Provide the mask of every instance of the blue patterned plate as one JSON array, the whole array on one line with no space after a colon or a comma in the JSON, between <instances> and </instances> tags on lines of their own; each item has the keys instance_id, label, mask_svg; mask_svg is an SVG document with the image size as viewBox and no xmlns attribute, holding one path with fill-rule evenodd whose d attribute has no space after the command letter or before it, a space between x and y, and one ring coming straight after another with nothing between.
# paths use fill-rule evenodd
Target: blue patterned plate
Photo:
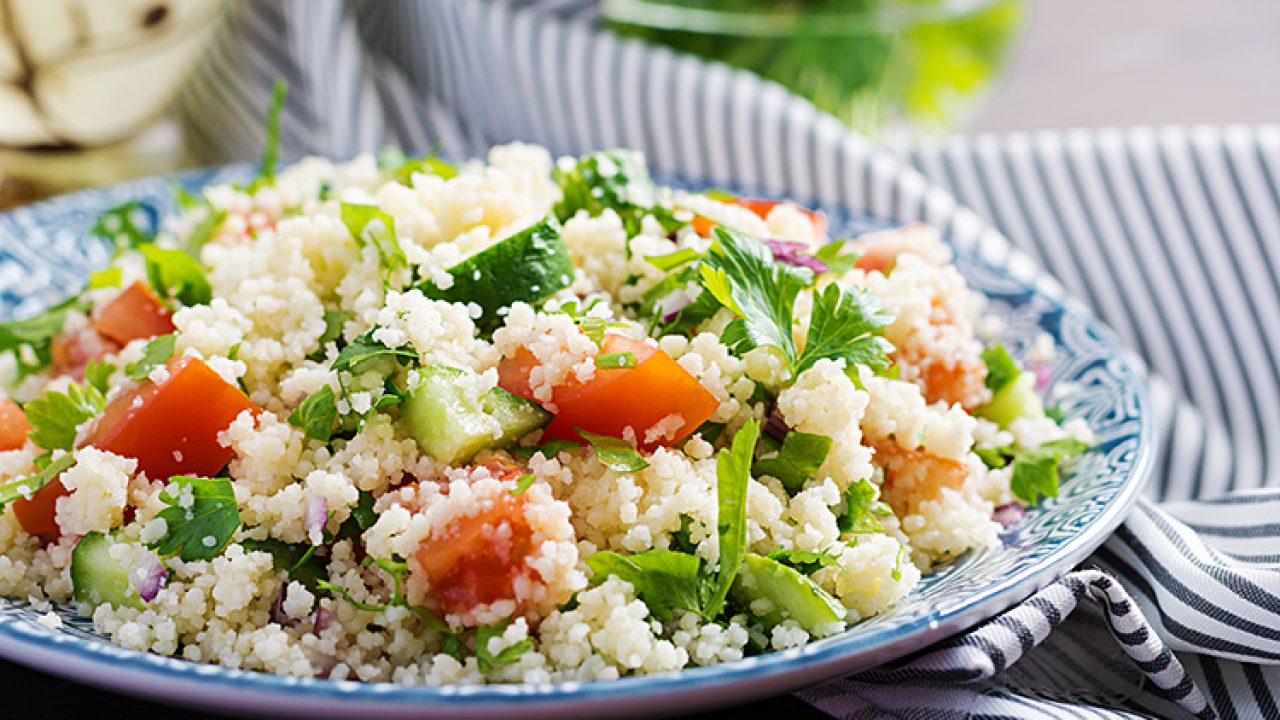
<instances>
[{"instance_id":1,"label":"blue patterned plate","mask_svg":"<svg viewBox=\"0 0 1280 720\"><path fill-rule=\"evenodd\" d=\"M282 677L200 664L123 649L94 634L90 623L62 609L63 627L51 630L35 622L40 613L20 602L0 598L0 656L65 677L118 692L226 712L318 718L363 716L383 718L648 715L736 703L789 690L893 660L989 618L1041 588L1085 558L1122 520L1149 474L1154 448L1143 372L1112 335L1075 304L1057 299L1051 281L1028 282L1028 271L1003 249L977 245L957 248L957 264L972 286L990 298L992 311L1006 319L1006 343L1016 354L1045 331L1060 345L1052 372L1052 382L1071 382L1079 388L1062 405L1068 417L1086 417L1099 440L1064 479L1061 496L1031 509L1022 523L1003 535L1002 548L970 554L926 579L900 605L841 634L798 648L711 667L597 683L570 683L544 687L508 686L418 687ZM106 189L82 192L0 215L0 319L32 313L78 289L90 271L108 260L108 249L86 235L100 211L133 198L147 202L160 218L174 210L171 179L151 178ZM832 229L846 235L892 224L826 206ZM192 172L177 179L190 188L245 178L245 167Z\"/></svg>"}]
</instances>

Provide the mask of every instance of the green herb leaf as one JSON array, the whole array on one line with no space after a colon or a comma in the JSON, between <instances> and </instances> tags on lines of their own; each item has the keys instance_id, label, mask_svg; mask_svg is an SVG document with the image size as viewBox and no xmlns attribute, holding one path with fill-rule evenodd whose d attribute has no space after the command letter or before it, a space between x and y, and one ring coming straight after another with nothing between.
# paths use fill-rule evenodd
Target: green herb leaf
<instances>
[{"instance_id":1,"label":"green herb leaf","mask_svg":"<svg viewBox=\"0 0 1280 720\"><path fill-rule=\"evenodd\" d=\"M29 318L0 323L0 353L12 352L17 362L19 381L28 375L42 370L51 363L51 348L54 339L61 334L68 312L86 312L89 308L88 302L81 297L73 297ZM29 362L21 351L22 346L30 346L35 362Z\"/></svg>"},{"instance_id":2,"label":"green herb leaf","mask_svg":"<svg viewBox=\"0 0 1280 720\"><path fill-rule=\"evenodd\" d=\"M780 480L788 493L794 494L803 489L804 483L815 476L831 450L833 440L828 436L792 431L785 436L781 447L776 456L757 460L754 466L756 475L768 475Z\"/></svg>"},{"instance_id":3,"label":"green herb leaf","mask_svg":"<svg viewBox=\"0 0 1280 720\"><path fill-rule=\"evenodd\" d=\"M700 259L704 254L692 248L685 248L663 255L645 256L645 261L662 271L666 272Z\"/></svg>"},{"instance_id":4,"label":"green herb leaf","mask_svg":"<svg viewBox=\"0 0 1280 720\"><path fill-rule=\"evenodd\" d=\"M437 176L447 180L456 177L458 173L457 168L451 164L439 158L433 153L425 156L414 158L407 157L403 152L396 148L388 147L379 153L379 167L388 174L390 178L401 184L412 185L412 176L416 173Z\"/></svg>"},{"instance_id":5,"label":"green herb leaf","mask_svg":"<svg viewBox=\"0 0 1280 720\"><path fill-rule=\"evenodd\" d=\"M1061 405L1054 405L1044 409L1045 415L1056 423L1060 425L1066 421L1066 415Z\"/></svg>"},{"instance_id":6,"label":"green herb leaf","mask_svg":"<svg viewBox=\"0 0 1280 720\"><path fill-rule=\"evenodd\" d=\"M1003 344L996 344L984 350L981 356L987 368L987 374L984 385L994 393L999 391L1015 380L1022 372Z\"/></svg>"},{"instance_id":7,"label":"green herb leaf","mask_svg":"<svg viewBox=\"0 0 1280 720\"><path fill-rule=\"evenodd\" d=\"M248 190L252 192L263 186L274 184L278 160L282 111L285 103L287 92L287 85L283 79L277 78L273 84L271 101L268 108L262 161L259 176L249 185Z\"/></svg>"},{"instance_id":8,"label":"green herb leaf","mask_svg":"<svg viewBox=\"0 0 1280 720\"><path fill-rule=\"evenodd\" d=\"M740 568L747 551L746 506L753 452L759 438L760 424L754 419L748 421L735 435L729 448L720 451L717 457L717 492L718 504L717 525L719 541L719 564L714 583L703 609L703 616L708 619L715 619L723 609L726 596Z\"/></svg>"},{"instance_id":9,"label":"green herb leaf","mask_svg":"<svg viewBox=\"0 0 1280 720\"><path fill-rule=\"evenodd\" d=\"M175 354L176 334L171 333L152 338L143 349L143 357L136 362L128 364L125 369L126 376L135 381L142 381L150 374L155 367L165 364Z\"/></svg>"},{"instance_id":10,"label":"green herb leaf","mask_svg":"<svg viewBox=\"0 0 1280 720\"><path fill-rule=\"evenodd\" d=\"M28 477L19 478L0 484L0 508L19 498L29 498L48 484L73 465L75 460L72 454L68 452L51 461L35 474Z\"/></svg>"},{"instance_id":11,"label":"green herb leaf","mask_svg":"<svg viewBox=\"0 0 1280 720\"><path fill-rule=\"evenodd\" d=\"M240 543L247 552L257 551L269 553L272 557L274 569L286 571L290 579L300 582L311 591L317 590L319 581L327 579L327 564L324 559L315 554L317 546L305 544L289 544L273 538L263 540L245 540Z\"/></svg>"},{"instance_id":12,"label":"green herb leaf","mask_svg":"<svg viewBox=\"0 0 1280 720\"><path fill-rule=\"evenodd\" d=\"M829 550L821 552L794 550L789 550L779 546L769 553L767 557L789 567L807 576L812 574L823 568L837 565L840 557Z\"/></svg>"},{"instance_id":13,"label":"green herb leaf","mask_svg":"<svg viewBox=\"0 0 1280 720\"><path fill-rule=\"evenodd\" d=\"M696 556L670 550L652 549L626 557L610 551L597 551L585 560L594 573L593 582L598 583L610 576L615 576L631 584L635 589L637 595L648 607L654 616L663 620L670 620L674 609L702 612L699 588L701 583L701 559Z\"/></svg>"},{"instance_id":14,"label":"green herb leaf","mask_svg":"<svg viewBox=\"0 0 1280 720\"><path fill-rule=\"evenodd\" d=\"M1059 489L1059 466L1068 459L1082 452L1088 448L1086 444L1070 437L1045 443L1034 449L1017 451L1013 460L1013 471L1010 482L1010 490L1020 500L1029 505L1038 501L1040 494L1050 497L1056 497Z\"/></svg>"},{"instance_id":15,"label":"green herb leaf","mask_svg":"<svg viewBox=\"0 0 1280 720\"><path fill-rule=\"evenodd\" d=\"M847 368L865 364L875 370L889 365L886 355L894 348L878 333L893 320L878 299L865 289L851 290L833 282L815 295L807 340L794 366L794 374L798 375L822 359L844 360Z\"/></svg>"},{"instance_id":16,"label":"green herb leaf","mask_svg":"<svg viewBox=\"0 0 1280 720\"><path fill-rule=\"evenodd\" d=\"M595 363L597 368L605 369L628 368L634 368L637 363L637 359L634 353L630 352L616 352L612 353L601 353L596 356Z\"/></svg>"},{"instance_id":17,"label":"green herb leaf","mask_svg":"<svg viewBox=\"0 0 1280 720\"><path fill-rule=\"evenodd\" d=\"M360 365L376 357L393 357L402 365L418 358L418 353L408 345L392 348L373 338L372 330L357 338L341 350L330 367L335 371L355 372Z\"/></svg>"},{"instance_id":18,"label":"green herb leaf","mask_svg":"<svg viewBox=\"0 0 1280 720\"><path fill-rule=\"evenodd\" d=\"M24 409L32 429L29 436L36 445L50 451L57 449L70 450L75 444L78 426L101 413L105 407L105 395L92 386L84 386L71 383L65 393L51 390L27 403Z\"/></svg>"},{"instance_id":19,"label":"green herb leaf","mask_svg":"<svg viewBox=\"0 0 1280 720\"><path fill-rule=\"evenodd\" d=\"M533 484L536 480L536 476L532 474L526 473L518 477L515 482L515 486L509 491L511 495L516 496L523 495Z\"/></svg>"},{"instance_id":20,"label":"green herb leaf","mask_svg":"<svg viewBox=\"0 0 1280 720\"><path fill-rule=\"evenodd\" d=\"M122 267L112 266L91 273L87 285L87 289L113 288L120 287L122 283L123 275Z\"/></svg>"},{"instance_id":21,"label":"green herb leaf","mask_svg":"<svg viewBox=\"0 0 1280 720\"><path fill-rule=\"evenodd\" d=\"M153 221L150 225L154 225L153 210L136 200L127 202L109 209L100 214L94 225L90 229L90 234L109 240L114 244L116 257L125 251L153 243L156 235L154 227L149 227L145 230L139 227L135 220L143 215L149 215Z\"/></svg>"},{"instance_id":22,"label":"green herb leaf","mask_svg":"<svg viewBox=\"0 0 1280 720\"><path fill-rule=\"evenodd\" d=\"M837 518L838 529L843 533L864 534L884 532L884 527L878 518L891 516L893 510L885 503L877 499L878 489L869 480L861 479L849 485L843 493L846 512Z\"/></svg>"},{"instance_id":23,"label":"green herb leaf","mask_svg":"<svg viewBox=\"0 0 1280 720\"><path fill-rule=\"evenodd\" d=\"M302 429L307 437L326 443L331 439L338 416L335 394L330 386L326 385L310 395L288 416L288 423L293 426Z\"/></svg>"},{"instance_id":24,"label":"green herb leaf","mask_svg":"<svg viewBox=\"0 0 1280 720\"><path fill-rule=\"evenodd\" d=\"M221 554L240 525L240 517L231 480L227 478L198 478L186 476L174 476L159 498L168 506L156 515L167 524L165 535L147 546L163 556L178 556L184 561L211 560Z\"/></svg>"},{"instance_id":25,"label":"green herb leaf","mask_svg":"<svg viewBox=\"0 0 1280 720\"><path fill-rule=\"evenodd\" d=\"M684 224L677 220L671 210L658 204L657 190L646 169L642 155L632 150L611 150L584 156L570 169L555 168L552 175L562 191L562 198L552 210L562 224L582 210L595 217L606 209L613 209L620 217L628 238L639 234L644 215L653 215L669 232Z\"/></svg>"},{"instance_id":26,"label":"green herb leaf","mask_svg":"<svg viewBox=\"0 0 1280 720\"><path fill-rule=\"evenodd\" d=\"M601 463L617 472L637 472L649 467L649 463L640 455L632 444L619 438L592 433L579 429L576 431L590 444Z\"/></svg>"},{"instance_id":27,"label":"green herb leaf","mask_svg":"<svg viewBox=\"0 0 1280 720\"><path fill-rule=\"evenodd\" d=\"M149 282L159 295L166 298L176 298L188 306L207 304L212 298L212 289L208 281L203 268L197 260L182 250L168 249L149 244L138 247L146 262L146 270Z\"/></svg>"},{"instance_id":28,"label":"green herb leaf","mask_svg":"<svg viewBox=\"0 0 1280 720\"><path fill-rule=\"evenodd\" d=\"M1015 454L1012 448L1008 447L1002 448L975 448L973 451L983 462L988 468L997 469L1005 467Z\"/></svg>"},{"instance_id":29,"label":"green herb leaf","mask_svg":"<svg viewBox=\"0 0 1280 720\"><path fill-rule=\"evenodd\" d=\"M858 254L853 252L847 253L842 252L847 241L843 239L835 239L820 247L814 254L815 258L827 266L825 275L837 278L842 276L856 265Z\"/></svg>"},{"instance_id":30,"label":"green herb leaf","mask_svg":"<svg viewBox=\"0 0 1280 720\"><path fill-rule=\"evenodd\" d=\"M341 340L345 322L350 318L350 313L343 311L326 311L324 315L325 329L318 341L317 350L309 355L308 359L318 362L326 358L326 349L329 343Z\"/></svg>"},{"instance_id":31,"label":"green herb leaf","mask_svg":"<svg viewBox=\"0 0 1280 720\"><path fill-rule=\"evenodd\" d=\"M99 359L90 361L86 366L84 372L84 376L87 384L92 387L105 396L109 388L109 382L111 375L116 371L116 366L112 364Z\"/></svg>"},{"instance_id":32,"label":"green herb leaf","mask_svg":"<svg viewBox=\"0 0 1280 720\"><path fill-rule=\"evenodd\" d=\"M532 638L526 638L502 650L496 655L492 654L489 648L490 641L501 636L512 620L508 619L496 625L479 627L476 631L476 657L478 669L483 673L487 674L492 672L496 669L513 663L526 652L532 649L533 643Z\"/></svg>"},{"instance_id":33,"label":"green herb leaf","mask_svg":"<svg viewBox=\"0 0 1280 720\"><path fill-rule=\"evenodd\" d=\"M184 250L194 258L198 258L201 250L216 233L220 229L228 214L226 210L209 205L206 214L191 230L184 245Z\"/></svg>"},{"instance_id":34,"label":"green herb leaf","mask_svg":"<svg viewBox=\"0 0 1280 720\"><path fill-rule=\"evenodd\" d=\"M398 241L394 218L374 205L347 203L341 203L341 219L359 246L373 245L378 252L384 271L391 272L403 269L408 266L408 261Z\"/></svg>"},{"instance_id":35,"label":"green herb leaf","mask_svg":"<svg viewBox=\"0 0 1280 720\"><path fill-rule=\"evenodd\" d=\"M534 454L540 452L548 459L556 457L562 451L575 449L581 447L581 444L566 440L553 439L536 446L518 446L511 449L511 454L518 458L526 460L532 458Z\"/></svg>"}]
</instances>

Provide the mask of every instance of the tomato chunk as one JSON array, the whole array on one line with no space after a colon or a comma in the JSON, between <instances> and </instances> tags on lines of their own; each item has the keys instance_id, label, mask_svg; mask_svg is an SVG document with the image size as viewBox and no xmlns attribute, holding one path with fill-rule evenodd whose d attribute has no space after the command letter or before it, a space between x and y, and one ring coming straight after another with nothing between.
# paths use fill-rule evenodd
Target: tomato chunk
<instances>
[{"instance_id":1,"label":"tomato chunk","mask_svg":"<svg viewBox=\"0 0 1280 720\"><path fill-rule=\"evenodd\" d=\"M61 533L56 521L56 503L59 498L69 495L70 491L62 483L59 478L55 478L29 498L19 497L12 502L16 518L27 533L45 540L55 540Z\"/></svg>"},{"instance_id":2,"label":"tomato chunk","mask_svg":"<svg viewBox=\"0 0 1280 720\"><path fill-rule=\"evenodd\" d=\"M478 604L516 598L516 582L530 572L524 560L533 550L532 531L524 515L524 497L503 492L486 503L479 513L454 519L443 531L424 540L415 554L416 560L429 579L431 595L447 613L464 615Z\"/></svg>"},{"instance_id":3,"label":"tomato chunk","mask_svg":"<svg viewBox=\"0 0 1280 720\"><path fill-rule=\"evenodd\" d=\"M167 363L168 377L159 383L146 380L117 397L94 424L82 444L137 459L139 470L152 479L166 480L175 475L213 476L231 459L234 451L219 444L217 437L242 411L258 409L238 387L227 382L199 358L180 356Z\"/></svg>"},{"instance_id":4,"label":"tomato chunk","mask_svg":"<svg viewBox=\"0 0 1280 720\"><path fill-rule=\"evenodd\" d=\"M784 203L784 201L740 197L724 201L726 202L739 205L751 211L762 219L766 219L771 211L778 205ZM807 216L813 224L816 235L825 236L827 229L825 215L820 212L798 206L796 208ZM697 233L703 237L709 237L712 229L717 223L701 216L695 216L692 225Z\"/></svg>"},{"instance_id":5,"label":"tomato chunk","mask_svg":"<svg viewBox=\"0 0 1280 720\"><path fill-rule=\"evenodd\" d=\"M54 340L51 348L52 362L55 375L69 375L78 380L83 379L85 369L88 363L120 350L120 345L102 335L91 327L84 327L79 330L61 335Z\"/></svg>"},{"instance_id":6,"label":"tomato chunk","mask_svg":"<svg viewBox=\"0 0 1280 720\"><path fill-rule=\"evenodd\" d=\"M96 312L93 321L94 328L105 337L121 345L140 338L148 338L174 332L175 328L172 321L172 313L146 284L136 281L113 300Z\"/></svg>"},{"instance_id":7,"label":"tomato chunk","mask_svg":"<svg viewBox=\"0 0 1280 720\"><path fill-rule=\"evenodd\" d=\"M31 427L22 408L15 402L9 399L5 399L0 402L0 451L7 451L21 449L25 444Z\"/></svg>"},{"instance_id":8,"label":"tomato chunk","mask_svg":"<svg viewBox=\"0 0 1280 720\"><path fill-rule=\"evenodd\" d=\"M685 438L714 413L718 406L718 400L667 354L645 343L616 334L606 334L602 343L602 353L632 352L636 357L636 366L629 368L597 369L593 378L585 383L571 382L555 389L554 399L558 412L544 432L543 438L582 441L576 429L622 438L629 427L635 433L638 446L648 451L662 445L671 445ZM662 422L665 432L647 441L646 431Z\"/></svg>"}]
</instances>

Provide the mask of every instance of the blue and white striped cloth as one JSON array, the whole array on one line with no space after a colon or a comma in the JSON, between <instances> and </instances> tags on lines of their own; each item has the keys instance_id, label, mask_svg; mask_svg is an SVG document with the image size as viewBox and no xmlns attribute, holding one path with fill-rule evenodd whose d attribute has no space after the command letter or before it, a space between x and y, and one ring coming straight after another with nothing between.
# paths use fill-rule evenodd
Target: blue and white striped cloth
<instances>
[{"instance_id":1,"label":"blue and white striped cloth","mask_svg":"<svg viewBox=\"0 0 1280 720\"><path fill-rule=\"evenodd\" d=\"M245 0L238 2L178 104L190 146L206 163L250 159L257 153L272 79L283 76L291 86L283 124L284 153L345 156L390 144L421 152L435 146L457 155L481 154L492 144L521 139L567 154L620 145L642 148L657 171L711 184L733 183L764 192L787 192L801 202L840 203L878 215L931 222L962 242L1001 234L1108 322L1152 368L1161 453L1157 476L1132 516L1084 566L989 623L900 663L802 691L801 698L839 717L1173 717L1280 718L1280 318L1280 128L1145 129L957 138L912 147L897 155L872 147L805 103L744 73L613 37L597 28L591 1L367 0Z\"/></svg>"}]
</instances>

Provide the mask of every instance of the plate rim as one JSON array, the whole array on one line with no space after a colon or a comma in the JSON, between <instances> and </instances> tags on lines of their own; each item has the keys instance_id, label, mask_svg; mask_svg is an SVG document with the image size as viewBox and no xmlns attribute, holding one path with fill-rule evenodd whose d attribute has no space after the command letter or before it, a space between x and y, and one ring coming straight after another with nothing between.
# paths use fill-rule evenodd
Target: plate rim
<instances>
[{"instance_id":1,"label":"plate rim","mask_svg":"<svg viewBox=\"0 0 1280 720\"><path fill-rule=\"evenodd\" d=\"M1033 571L1008 575L964 604L918 616L894 627L875 627L851 637L849 631L791 650L775 651L729 663L605 681L574 681L541 686L510 684L436 686L288 677L264 672L234 669L124 648L103 637L100 643L52 630L10 615L0 615L0 657L75 681L152 700L215 708L247 710L293 716L331 716L361 709L375 710L389 717L420 717L443 711L450 716L478 717L529 710L586 716L633 700L649 701L639 712L706 707L717 703L707 692L733 686L745 687L733 699L744 701L894 660L1007 610L1081 562L1113 533L1137 501L1153 470L1156 444L1145 366L1120 342L1116 333L1076 300L1048 291L1040 280L1049 277L1039 269L1034 281L1012 272L1008 260L999 264L970 247L974 261L996 271L1049 302L1053 309L1080 321L1136 381L1133 387L1138 443L1129 476L1113 498L1090 519L1087 526L1051 551ZM154 197L157 189L179 183L192 189L245 174L252 166L241 163L207 167L78 191L0 213L0 220L29 215L34 222L82 203L103 205L108 193ZM851 218L876 216L841 206L825 206ZM696 185L661 176L659 184ZM263 706L287 700L292 707ZM14 601L0 597L0 610Z\"/></svg>"}]
</instances>

